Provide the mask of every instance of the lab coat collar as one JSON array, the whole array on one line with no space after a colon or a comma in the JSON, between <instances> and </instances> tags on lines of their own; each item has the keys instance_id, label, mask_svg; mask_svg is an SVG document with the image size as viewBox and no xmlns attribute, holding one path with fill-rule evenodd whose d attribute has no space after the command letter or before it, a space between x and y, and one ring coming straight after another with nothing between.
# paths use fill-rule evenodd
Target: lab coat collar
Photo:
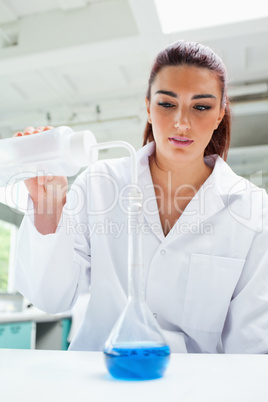
<instances>
[{"instance_id":1,"label":"lab coat collar","mask_svg":"<svg viewBox=\"0 0 268 402\"><path fill-rule=\"evenodd\" d=\"M167 236L165 237L162 230L157 204L149 167L149 156L152 155L155 149L155 143L151 142L140 149L137 154L138 158L138 171L139 181L144 197L144 217L151 227L155 235L163 242L168 242L178 237L181 233L180 227L193 227L193 225L199 226L208 220L222 209L227 206L231 196L240 198L245 189L245 180L235 174L223 159L217 155L212 155L204 158L205 163L213 169L211 174L187 206L182 214Z\"/></svg>"},{"instance_id":2,"label":"lab coat collar","mask_svg":"<svg viewBox=\"0 0 268 402\"><path fill-rule=\"evenodd\" d=\"M149 156L150 156L154 153L155 149L155 142L153 141L140 148L137 152L137 156L138 170L138 175L141 175L147 168L148 170L149 162Z\"/></svg>"},{"instance_id":3,"label":"lab coat collar","mask_svg":"<svg viewBox=\"0 0 268 402\"><path fill-rule=\"evenodd\" d=\"M247 190L249 182L242 177L235 174L226 162L218 155L211 155L204 158L205 163L209 166L213 168L213 172L209 178L213 183L216 192L222 196L223 200L226 200L226 198L236 194L242 196L243 190Z\"/></svg>"},{"instance_id":4,"label":"lab coat collar","mask_svg":"<svg viewBox=\"0 0 268 402\"><path fill-rule=\"evenodd\" d=\"M247 189L248 183L246 187L245 183L248 182L243 178L235 174L225 161L218 155L213 155L207 156L203 159L207 165L213 169L212 173L204 184L208 182L212 181L215 188L215 192L222 196L224 199L232 194L237 194L241 195L243 191ZM155 149L155 142L153 141L140 148L137 152L138 172L138 176L142 176L143 173L148 169L149 165L149 157L154 153Z\"/></svg>"}]
</instances>

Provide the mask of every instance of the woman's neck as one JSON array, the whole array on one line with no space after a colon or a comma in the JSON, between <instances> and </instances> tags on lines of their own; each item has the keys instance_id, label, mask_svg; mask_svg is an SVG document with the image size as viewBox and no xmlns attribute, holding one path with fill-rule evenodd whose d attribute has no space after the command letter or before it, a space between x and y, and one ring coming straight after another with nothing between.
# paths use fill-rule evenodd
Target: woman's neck
<instances>
[{"instance_id":1,"label":"woman's neck","mask_svg":"<svg viewBox=\"0 0 268 402\"><path fill-rule=\"evenodd\" d=\"M212 173L212 169L205 164L203 157L192 161L189 163L175 163L171 161L165 161L165 165L161 163L161 159L157 158L157 153L155 152L149 159L151 173L154 184L161 185L164 189L168 185L172 186L171 190L175 191L179 188L183 189L184 188L189 190L194 189L196 193L210 175Z\"/></svg>"}]
</instances>

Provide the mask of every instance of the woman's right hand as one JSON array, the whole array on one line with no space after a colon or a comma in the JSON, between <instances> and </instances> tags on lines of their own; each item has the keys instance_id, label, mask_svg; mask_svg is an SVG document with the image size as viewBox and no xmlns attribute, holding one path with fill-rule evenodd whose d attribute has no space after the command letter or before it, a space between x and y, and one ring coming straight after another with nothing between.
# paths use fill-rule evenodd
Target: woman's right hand
<instances>
[{"instance_id":1,"label":"woman's right hand","mask_svg":"<svg viewBox=\"0 0 268 402\"><path fill-rule=\"evenodd\" d=\"M68 186L68 182L66 176L40 176L38 177L32 178L25 180L25 184L32 199L35 211L35 225L40 232L44 234L53 232L56 228L62 209L66 201L66 195ZM50 126L41 126L36 128L29 126L22 132L17 132L13 135L16 137L35 134L52 129L54 128Z\"/></svg>"}]
</instances>

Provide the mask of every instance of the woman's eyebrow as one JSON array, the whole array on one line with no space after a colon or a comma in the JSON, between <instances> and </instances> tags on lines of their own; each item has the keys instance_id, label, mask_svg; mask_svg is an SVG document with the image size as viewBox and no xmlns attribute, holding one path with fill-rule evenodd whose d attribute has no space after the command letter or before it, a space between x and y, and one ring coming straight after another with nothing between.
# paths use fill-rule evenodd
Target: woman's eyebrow
<instances>
[{"instance_id":1,"label":"woman's eyebrow","mask_svg":"<svg viewBox=\"0 0 268 402\"><path fill-rule=\"evenodd\" d=\"M211 94L199 94L195 95L191 98L193 99L197 99L210 98L216 99L216 96L215 96Z\"/></svg>"},{"instance_id":2,"label":"woman's eyebrow","mask_svg":"<svg viewBox=\"0 0 268 402\"><path fill-rule=\"evenodd\" d=\"M154 93L157 94L162 94L177 98L178 97L176 93L171 91L160 90Z\"/></svg>"},{"instance_id":3,"label":"woman's eyebrow","mask_svg":"<svg viewBox=\"0 0 268 402\"><path fill-rule=\"evenodd\" d=\"M216 96L215 96L211 94L197 94L193 96L192 99L197 100L195 99L200 99L209 98L216 99ZM170 96L176 98L178 98L178 96L175 92L171 91L162 90L158 90L155 94L162 94Z\"/></svg>"}]
</instances>

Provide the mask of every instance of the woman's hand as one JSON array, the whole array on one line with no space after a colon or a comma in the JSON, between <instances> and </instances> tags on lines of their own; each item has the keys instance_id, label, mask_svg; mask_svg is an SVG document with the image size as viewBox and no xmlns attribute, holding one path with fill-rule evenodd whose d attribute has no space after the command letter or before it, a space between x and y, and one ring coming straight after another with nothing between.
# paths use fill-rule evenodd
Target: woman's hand
<instances>
[{"instance_id":1,"label":"woman's hand","mask_svg":"<svg viewBox=\"0 0 268 402\"><path fill-rule=\"evenodd\" d=\"M39 177L32 178L25 180L25 184L32 199L34 205L35 215L35 226L42 234L52 233L55 231L64 205L66 201L66 196L68 185L67 177L61 176L41 176ZM14 134L14 137L37 134L54 128L50 126L42 126L35 128L30 126L25 129L24 132L18 132Z\"/></svg>"}]
</instances>

